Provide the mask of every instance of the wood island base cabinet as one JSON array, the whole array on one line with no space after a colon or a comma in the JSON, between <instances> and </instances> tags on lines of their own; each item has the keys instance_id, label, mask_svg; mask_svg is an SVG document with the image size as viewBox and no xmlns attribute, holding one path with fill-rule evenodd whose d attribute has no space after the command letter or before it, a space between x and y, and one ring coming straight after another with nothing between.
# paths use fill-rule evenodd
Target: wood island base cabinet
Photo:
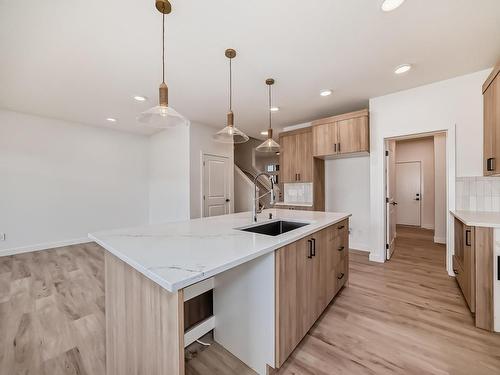
<instances>
[{"instance_id":1,"label":"wood island base cabinet","mask_svg":"<svg viewBox=\"0 0 500 375\"><path fill-rule=\"evenodd\" d=\"M213 329L215 341L260 375L272 374L283 364L335 296L348 280L349 250L348 238L349 222L347 218L267 254L193 285L175 292L170 292L107 251L105 257L106 375L185 375L184 346ZM202 284L210 284L214 315L206 319L216 323L199 336L191 338L189 324L185 324L185 308L195 289L206 294L206 289L200 291Z\"/></svg>"}]
</instances>

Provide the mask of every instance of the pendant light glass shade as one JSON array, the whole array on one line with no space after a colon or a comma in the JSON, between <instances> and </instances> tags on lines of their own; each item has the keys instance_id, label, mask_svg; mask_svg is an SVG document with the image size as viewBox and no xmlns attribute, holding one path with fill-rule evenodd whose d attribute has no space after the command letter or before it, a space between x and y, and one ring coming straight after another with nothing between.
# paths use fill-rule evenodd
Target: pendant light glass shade
<instances>
[{"instance_id":1,"label":"pendant light glass shade","mask_svg":"<svg viewBox=\"0 0 500 375\"><path fill-rule=\"evenodd\" d=\"M141 113L138 117L138 121L149 126L157 128L167 128L179 126L184 125L188 125L187 119L171 107L158 105L147 110Z\"/></svg>"},{"instance_id":2,"label":"pendant light glass shade","mask_svg":"<svg viewBox=\"0 0 500 375\"><path fill-rule=\"evenodd\" d=\"M272 103L271 86L275 83L274 79L270 78L265 81L269 88L269 109L268 107L269 115L269 125L267 137L269 137L265 141L256 148L256 151L260 152L273 153L279 152L281 146L277 142L273 140L272 117L272 113L271 109L272 107Z\"/></svg>"},{"instance_id":3,"label":"pendant light glass shade","mask_svg":"<svg viewBox=\"0 0 500 375\"><path fill-rule=\"evenodd\" d=\"M213 135L213 139L218 142L225 143L230 143L235 144L248 142L249 138L246 134L234 126L234 114L232 111L232 60L236 55L236 51L233 49L228 49L225 51L225 55L229 60L229 111L227 115L227 125L222 129Z\"/></svg>"},{"instance_id":4,"label":"pendant light glass shade","mask_svg":"<svg viewBox=\"0 0 500 375\"><path fill-rule=\"evenodd\" d=\"M279 152L280 148L280 146L277 142L273 140L271 135L270 137L268 134L268 139L267 139L255 149L260 152L274 153ZM268 133L270 129L269 128Z\"/></svg>"},{"instance_id":5,"label":"pendant light glass shade","mask_svg":"<svg viewBox=\"0 0 500 375\"><path fill-rule=\"evenodd\" d=\"M163 28L162 47L162 59L163 79L159 89L159 105L153 107L143 112L138 116L137 120L146 125L157 128L169 128L189 124L188 120L174 109L168 106L168 88L165 82L165 15L171 13L171 8L170 3L166 0L157 0L156 4L156 8L162 13L163 17L162 24Z\"/></svg>"}]
</instances>

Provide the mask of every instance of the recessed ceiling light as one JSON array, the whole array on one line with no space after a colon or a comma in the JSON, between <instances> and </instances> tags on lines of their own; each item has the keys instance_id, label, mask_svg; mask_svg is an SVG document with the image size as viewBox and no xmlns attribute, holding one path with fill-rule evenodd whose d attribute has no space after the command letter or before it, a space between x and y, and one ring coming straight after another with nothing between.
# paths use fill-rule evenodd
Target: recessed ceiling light
<instances>
[{"instance_id":1,"label":"recessed ceiling light","mask_svg":"<svg viewBox=\"0 0 500 375\"><path fill-rule=\"evenodd\" d=\"M117 119L116 118L112 118L110 117L106 119L108 122L114 122L112 123L117 122Z\"/></svg>"},{"instance_id":2,"label":"recessed ceiling light","mask_svg":"<svg viewBox=\"0 0 500 375\"><path fill-rule=\"evenodd\" d=\"M261 131L260 134L264 136L267 136L268 135L268 131L267 130L265 131Z\"/></svg>"},{"instance_id":3,"label":"recessed ceiling light","mask_svg":"<svg viewBox=\"0 0 500 375\"><path fill-rule=\"evenodd\" d=\"M384 0L382 4L381 9L385 12L389 12L394 10L401 6L404 2L406 0Z\"/></svg>"},{"instance_id":4,"label":"recessed ceiling light","mask_svg":"<svg viewBox=\"0 0 500 375\"><path fill-rule=\"evenodd\" d=\"M136 101L143 102L147 100L147 98L143 96L142 96L137 95L133 97Z\"/></svg>"},{"instance_id":5,"label":"recessed ceiling light","mask_svg":"<svg viewBox=\"0 0 500 375\"><path fill-rule=\"evenodd\" d=\"M410 64L403 64L398 66L397 66L394 71L395 74L402 74L407 72L412 69L412 65Z\"/></svg>"},{"instance_id":6,"label":"recessed ceiling light","mask_svg":"<svg viewBox=\"0 0 500 375\"><path fill-rule=\"evenodd\" d=\"M274 107L270 107L270 111L272 112L276 112L280 110L280 108L276 106L272 106Z\"/></svg>"},{"instance_id":7,"label":"recessed ceiling light","mask_svg":"<svg viewBox=\"0 0 500 375\"><path fill-rule=\"evenodd\" d=\"M330 89L324 89L320 91L320 95L324 97L328 96L332 94L332 90Z\"/></svg>"}]
</instances>

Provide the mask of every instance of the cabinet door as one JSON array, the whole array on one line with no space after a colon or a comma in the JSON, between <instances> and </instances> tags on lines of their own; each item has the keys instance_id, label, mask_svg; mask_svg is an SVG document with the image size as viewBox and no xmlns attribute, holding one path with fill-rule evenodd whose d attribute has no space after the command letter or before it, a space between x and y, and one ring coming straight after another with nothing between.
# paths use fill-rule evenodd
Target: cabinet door
<instances>
[{"instance_id":1,"label":"cabinet door","mask_svg":"<svg viewBox=\"0 0 500 375\"><path fill-rule=\"evenodd\" d=\"M369 134L368 117L364 116L345 120L337 121L339 143L338 150L340 154L354 153L355 152L369 151Z\"/></svg>"},{"instance_id":2,"label":"cabinet door","mask_svg":"<svg viewBox=\"0 0 500 375\"><path fill-rule=\"evenodd\" d=\"M313 325L328 304L327 297L327 275L328 271L327 267L328 253L328 230L325 229L311 235L311 239L313 242L313 256L311 264L312 266L308 269L311 273L310 277L311 283L309 310L310 318L310 326Z\"/></svg>"},{"instance_id":3,"label":"cabinet door","mask_svg":"<svg viewBox=\"0 0 500 375\"><path fill-rule=\"evenodd\" d=\"M297 150L297 141L295 135L291 135L287 136L280 137L280 179L281 183L297 182L297 172L296 168L295 161Z\"/></svg>"},{"instance_id":4,"label":"cabinet door","mask_svg":"<svg viewBox=\"0 0 500 375\"><path fill-rule=\"evenodd\" d=\"M282 365L305 335L310 328L309 296L311 288L310 283L312 260L309 253L310 249L310 238L307 237L277 250L275 254L276 290L276 304L275 308L276 330L276 363L279 368Z\"/></svg>"},{"instance_id":5,"label":"cabinet door","mask_svg":"<svg viewBox=\"0 0 500 375\"><path fill-rule=\"evenodd\" d=\"M312 144L312 132L311 131L304 133L300 133L295 136L296 144L295 164L299 182L313 182L313 167Z\"/></svg>"},{"instance_id":6,"label":"cabinet door","mask_svg":"<svg viewBox=\"0 0 500 375\"><path fill-rule=\"evenodd\" d=\"M338 136L336 123L329 123L320 125L313 126L312 130L313 140L313 155L317 157L333 155L337 153Z\"/></svg>"},{"instance_id":7,"label":"cabinet door","mask_svg":"<svg viewBox=\"0 0 500 375\"><path fill-rule=\"evenodd\" d=\"M465 225L461 221L455 218L454 223L454 254L457 262L463 270L464 264L464 245Z\"/></svg>"},{"instance_id":8,"label":"cabinet door","mask_svg":"<svg viewBox=\"0 0 500 375\"><path fill-rule=\"evenodd\" d=\"M491 175L496 173L496 169L500 168L500 166L497 166L498 161L495 154L496 148L496 109L497 91L495 82L496 80L500 81L498 78L492 83L484 93L483 97L484 111L484 116L483 129L484 133L483 138L483 172L485 176Z\"/></svg>"}]
</instances>

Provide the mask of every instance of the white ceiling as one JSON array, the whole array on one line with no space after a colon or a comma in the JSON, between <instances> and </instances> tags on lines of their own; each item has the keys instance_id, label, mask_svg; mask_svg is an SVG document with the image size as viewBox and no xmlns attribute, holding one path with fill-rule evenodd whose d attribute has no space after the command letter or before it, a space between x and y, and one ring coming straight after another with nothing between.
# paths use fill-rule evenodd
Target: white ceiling
<instances>
[{"instance_id":1,"label":"white ceiling","mask_svg":"<svg viewBox=\"0 0 500 375\"><path fill-rule=\"evenodd\" d=\"M492 66L500 55L500 0L408 0L395 12L385 13L380 10L381 0L264 0L242 1L172 0L173 12L167 19L167 78L172 106L191 120L218 127L224 126L227 109L227 61L223 51L229 46L239 51L234 63L234 107L236 126L255 137L267 126L267 89L264 79L275 77L275 102L282 110L273 116L277 128L365 107L369 98L476 71ZM154 0L57 0L29 2L0 0L0 107L87 124L147 133L135 120L138 113L156 103L158 86L161 80L161 17L154 7ZM410 62L415 68L406 76L394 76L395 66ZM332 88L335 93L329 97L319 97L321 88ZM145 103L134 102L132 95L146 95L150 100ZM113 125L106 122L106 117L116 117L119 121Z\"/></svg>"}]
</instances>

